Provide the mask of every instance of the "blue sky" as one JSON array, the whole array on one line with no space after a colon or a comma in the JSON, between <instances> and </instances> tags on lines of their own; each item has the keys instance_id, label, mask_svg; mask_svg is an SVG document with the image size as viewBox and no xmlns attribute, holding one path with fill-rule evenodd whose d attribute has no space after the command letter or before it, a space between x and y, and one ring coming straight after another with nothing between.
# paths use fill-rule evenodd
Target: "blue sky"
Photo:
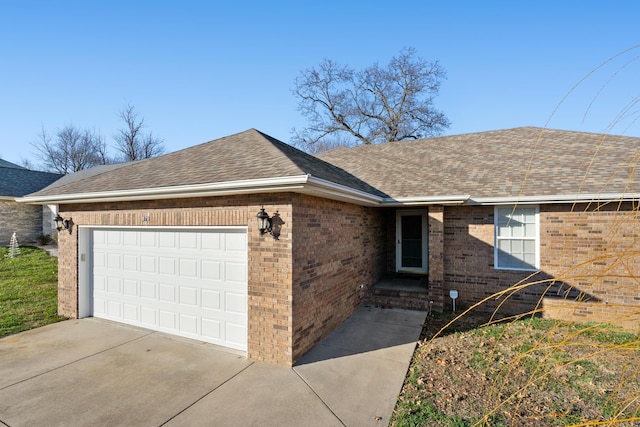
<instances>
[{"instance_id":1,"label":"blue sky","mask_svg":"<svg viewBox=\"0 0 640 427\"><path fill-rule=\"evenodd\" d=\"M640 31L636 22L640 13L639 1L411 1L398 3L375 1L269 2L157 1L22 1L0 1L0 158L17 163L33 157L32 142L43 127L50 132L69 124L97 129L110 143L120 124L117 114L126 104L132 104L145 119L149 130L164 139L167 151L173 151L254 127L288 143L292 127L303 128L306 122L297 109L297 101L291 90L300 70L317 65L325 58L360 69L376 62L383 64L406 47L415 47L418 57L439 61L448 74L435 105L446 113L452 124L445 135L526 126L535 126L640 136L639 104L625 111L640 95L640 46Z\"/></svg>"}]
</instances>

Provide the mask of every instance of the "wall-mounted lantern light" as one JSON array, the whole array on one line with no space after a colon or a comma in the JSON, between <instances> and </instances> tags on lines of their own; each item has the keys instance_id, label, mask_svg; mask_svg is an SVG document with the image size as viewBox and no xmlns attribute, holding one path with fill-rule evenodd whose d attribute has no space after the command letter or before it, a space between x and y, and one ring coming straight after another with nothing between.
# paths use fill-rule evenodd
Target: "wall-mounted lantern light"
<instances>
[{"instance_id":1,"label":"wall-mounted lantern light","mask_svg":"<svg viewBox=\"0 0 640 427\"><path fill-rule=\"evenodd\" d=\"M57 230L60 231L63 229L68 230L71 235L72 223L73 223L71 217L67 220L63 219L59 214L53 220L55 224Z\"/></svg>"},{"instance_id":2,"label":"wall-mounted lantern light","mask_svg":"<svg viewBox=\"0 0 640 427\"><path fill-rule=\"evenodd\" d=\"M272 219L265 210L263 206L257 214L256 217L258 221L258 228L261 235L267 233L271 233L275 240L278 240L279 233L276 234L272 231L273 223Z\"/></svg>"}]
</instances>

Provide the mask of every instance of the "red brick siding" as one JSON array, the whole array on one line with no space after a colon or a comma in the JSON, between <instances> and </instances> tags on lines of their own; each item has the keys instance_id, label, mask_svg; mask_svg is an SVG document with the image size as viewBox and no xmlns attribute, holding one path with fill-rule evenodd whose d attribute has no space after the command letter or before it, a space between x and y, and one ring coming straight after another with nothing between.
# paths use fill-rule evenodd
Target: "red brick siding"
<instances>
[{"instance_id":1,"label":"red brick siding","mask_svg":"<svg viewBox=\"0 0 640 427\"><path fill-rule=\"evenodd\" d=\"M292 291L292 269L291 194L259 196L243 196L108 203L62 205L59 211L64 218L72 217L74 225L73 233L61 232L59 238L59 314L74 318L78 316L78 250L77 227L81 225L110 226L248 226L248 357L253 360L292 366L292 313L291 309ZM256 214L263 204L269 215L277 211L281 222L280 240L276 241L269 235L261 236L257 229Z\"/></svg>"},{"instance_id":2,"label":"red brick siding","mask_svg":"<svg viewBox=\"0 0 640 427\"><path fill-rule=\"evenodd\" d=\"M293 357L295 361L350 316L361 302L367 288L377 281L385 271L386 246L384 237L385 225L383 214L380 210L308 196L300 195L293 200L293 254L294 258L293 277Z\"/></svg>"},{"instance_id":3,"label":"red brick siding","mask_svg":"<svg viewBox=\"0 0 640 427\"><path fill-rule=\"evenodd\" d=\"M523 272L494 269L493 249L494 229L493 207L446 207L444 215L445 232L444 255L445 305L452 303L448 295L449 289L458 289L460 296L458 306L466 307L502 291L519 282L543 281L538 285L531 285L507 298L491 298L484 306L484 310L493 310L502 304L501 310L510 313L524 313L537 308L543 294L547 295L543 302L548 316L598 321L608 321L626 326L635 323L637 328L640 303L638 278L640 274L640 253L638 211L628 203L621 206L601 207L578 205L573 208L569 205L541 205L540 210L540 272L532 276L532 272ZM567 303L570 299L591 297L590 303ZM619 313L636 317L629 321L620 319ZM570 290L568 298L564 298L566 290Z\"/></svg>"}]
</instances>

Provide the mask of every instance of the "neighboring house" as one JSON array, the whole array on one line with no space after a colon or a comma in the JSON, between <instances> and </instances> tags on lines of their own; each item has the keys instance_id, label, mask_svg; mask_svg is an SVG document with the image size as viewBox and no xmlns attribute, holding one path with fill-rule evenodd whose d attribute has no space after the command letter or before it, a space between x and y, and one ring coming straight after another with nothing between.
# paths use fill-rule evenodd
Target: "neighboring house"
<instances>
[{"instance_id":1,"label":"neighboring house","mask_svg":"<svg viewBox=\"0 0 640 427\"><path fill-rule=\"evenodd\" d=\"M46 206L18 204L15 199L42 189L62 177L60 174L36 171L27 169L4 160L0 159L0 245L9 245L12 234L15 232L19 243L35 243L38 237L44 235L50 235L56 231L52 226L52 211Z\"/></svg>"},{"instance_id":2,"label":"neighboring house","mask_svg":"<svg viewBox=\"0 0 640 427\"><path fill-rule=\"evenodd\" d=\"M148 160L61 182L23 198L23 202L59 205L59 213L71 226L59 236L59 313L71 317L96 316L215 343L247 352L247 358L290 366L344 320L361 304L367 291L385 275L400 272L428 277L428 295L437 311L450 306L450 290L458 290L458 307L468 307L488 297L484 309L516 314L542 309L552 317L613 322L636 328L640 323L638 202L640 179L637 172L640 139L531 128L506 130L333 150L315 158L254 129ZM257 216L263 208L271 216L272 232L261 233ZM490 297L516 284L521 286L498 297Z\"/></svg>"}]
</instances>

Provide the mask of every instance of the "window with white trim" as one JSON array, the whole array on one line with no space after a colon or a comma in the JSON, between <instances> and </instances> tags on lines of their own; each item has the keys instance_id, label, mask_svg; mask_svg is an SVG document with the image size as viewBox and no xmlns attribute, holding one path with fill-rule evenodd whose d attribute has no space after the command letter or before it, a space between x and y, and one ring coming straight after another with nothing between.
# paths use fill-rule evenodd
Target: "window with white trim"
<instances>
[{"instance_id":1,"label":"window with white trim","mask_svg":"<svg viewBox=\"0 0 640 427\"><path fill-rule=\"evenodd\" d=\"M494 212L495 237L494 252L494 265L496 269L529 270L539 270L539 207L530 205L524 206L512 206L496 206Z\"/></svg>"}]
</instances>

